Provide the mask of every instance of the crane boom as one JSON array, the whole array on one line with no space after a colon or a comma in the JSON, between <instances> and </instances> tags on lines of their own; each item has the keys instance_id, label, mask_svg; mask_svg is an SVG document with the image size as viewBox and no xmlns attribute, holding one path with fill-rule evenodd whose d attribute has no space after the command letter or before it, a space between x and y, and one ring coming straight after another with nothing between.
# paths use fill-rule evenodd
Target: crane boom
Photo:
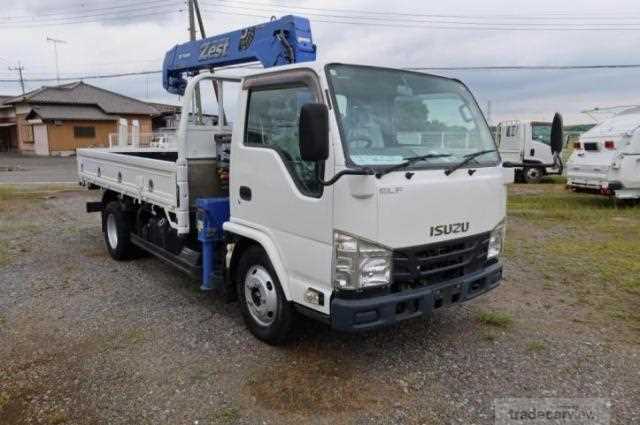
<instances>
[{"instance_id":1,"label":"crane boom","mask_svg":"<svg viewBox=\"0 0 640 425\"><path fill-rule=\"evenodd\" d=\"M183 95L187 83L182 74L247 63L259 62L266 68L294 63L314 61L316 57L316 47L313 43L311 30L309 21L305 18L289 15L278 19L274 19L269 22L231 32L177 45L166 54L163 65L163 86L170 93Z\"/></svg>"}]
</instances>

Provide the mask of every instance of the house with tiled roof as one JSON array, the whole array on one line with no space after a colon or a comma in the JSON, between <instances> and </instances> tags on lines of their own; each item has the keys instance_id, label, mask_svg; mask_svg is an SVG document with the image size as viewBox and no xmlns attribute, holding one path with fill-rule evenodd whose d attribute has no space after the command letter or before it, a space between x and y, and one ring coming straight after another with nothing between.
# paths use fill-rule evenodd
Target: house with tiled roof
<instances>
[{"instance_id":1,"label":"house with tiled roof","mask_svg":"<svg viewBox=\"0 0 640 425\"><path fill-rule=\"evenodd\" d=\"M57 86L43 87L20 96L0 99L0 125L5 114L5 127L11 127L11 114L13 118L13 137L5 146L10 150L41 155L64 155L74 153L77 148L108 146L109 134L117 132L118 123L123 119L131 126L136 120L142 133L152 132L152 118L161 113L152 105L142 101L81 82L75 82Z\"/></svg>"}]
</instances>

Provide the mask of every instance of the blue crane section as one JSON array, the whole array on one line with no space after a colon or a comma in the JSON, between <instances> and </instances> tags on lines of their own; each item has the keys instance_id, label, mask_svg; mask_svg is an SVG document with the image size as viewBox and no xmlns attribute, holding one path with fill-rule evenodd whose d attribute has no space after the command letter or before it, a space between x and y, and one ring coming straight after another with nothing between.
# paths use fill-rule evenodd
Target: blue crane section
<instances>
[{"instance_id":1,"label":"blue crane section","mask_svg":"<svg viewBox=\"0 0 640 425\"><path fill-rule=\"evenodd\" d=\"M312 61L316 60L316 47L313 43L310 23L306 18L289 15L276 20L220 35L177 45L166 54L163 65L163 86L169 93L183 95L187 84L183 74L222 67L257 62L261 63L263 67L267 68L289 64Z\"/></svg>"}]
</instances>

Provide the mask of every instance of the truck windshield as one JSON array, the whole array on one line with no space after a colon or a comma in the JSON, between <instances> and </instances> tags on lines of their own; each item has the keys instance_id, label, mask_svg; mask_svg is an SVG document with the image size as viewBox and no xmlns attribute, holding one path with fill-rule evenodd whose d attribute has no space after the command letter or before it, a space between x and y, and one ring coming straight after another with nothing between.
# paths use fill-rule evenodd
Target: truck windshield
<instances>
[{"instance_id":1,"label":"truck windshield","mask_svg":"<svg viewBox=\"0 0 640 425\"><path fill-rule=\"evenodd\" d=\"M545 144L550 146L551 132L552 127L551 124L543 123L532 123L532 139Z\"/></svg>"},{"instance_id":2,"label":"truck windshield","mask_svg":"<svg viewBox=\"0 0 640 425\"><path fill-rule=\"evenodd\" d=\"M487 125L473 97L461 83L449 79L413 72L380 68L335 64L328 66L328 78L332 92L347 162L359 166L386 166L402 163L407 158L429 156L423 160L412 164L413 168L444 168L459 162L474 152L496 150L495 145ZM488 152L473 160L474 167L496 165L499 160L497 152Z\"/></svg>"}]
</instances>

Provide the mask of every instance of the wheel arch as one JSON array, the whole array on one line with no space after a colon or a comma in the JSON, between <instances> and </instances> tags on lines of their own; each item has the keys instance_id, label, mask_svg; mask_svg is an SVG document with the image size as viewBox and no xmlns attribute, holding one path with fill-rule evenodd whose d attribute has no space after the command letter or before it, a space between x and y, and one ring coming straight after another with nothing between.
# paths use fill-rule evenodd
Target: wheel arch
<instances>
[{"instance_id":1,"label":"wheel arch","mask_svg":"<svg viewBox=\"0 0 640 425\"><path fill-rule=\"evenodd\" d=\"M109 189L104 189L102 196L102 201L103 209L107 207L110 202L115 202L119 203L122 210L125 214L130 222L130 225L135 226L134 218L131 214L135 211L134 204L134 200L126 195L117 192ZM104 222L103 224L103 232L104 230Z\"/></svg>"},{"instance_id":2,"label":"wheel arch","mask_svg":"<svg viewBox=\"0 0 640 425\"><path fill-rule=\"evenodd\" d=\"M224 230L236 244L233 251L229 264L230 275L232 279L235 277L236 268L242 253L246 251L249 247L256 245L261 247L265 252L269 259L276 273L287 301L291 301L288 276L281 256L275 244L267 234L256 229L234 223L228 222L224 224Z\"/></svg>"}]
</instances>

